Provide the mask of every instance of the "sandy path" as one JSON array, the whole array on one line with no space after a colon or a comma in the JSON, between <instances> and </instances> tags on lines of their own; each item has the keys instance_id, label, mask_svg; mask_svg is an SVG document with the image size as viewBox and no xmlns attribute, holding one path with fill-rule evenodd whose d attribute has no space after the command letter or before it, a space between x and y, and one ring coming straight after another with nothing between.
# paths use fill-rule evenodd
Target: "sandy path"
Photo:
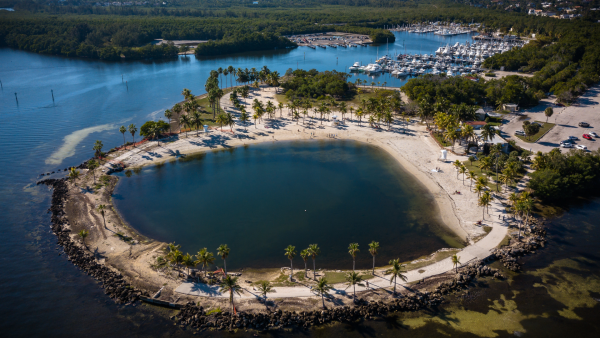
<instances>
[{"instance_id":1,"label":"sandy path","mask_svg":"<svg viewBox=\"0 0 600 338\"><path fill-rule=\"evenodd\" d=\"M252 120L246 127L238 123L231 133L229 127L223 128L223 133L218 129L211 129L207 134L191 132L186 136L174 137L166 143L150 142L139 148L123 154L117 158L130 166L141 166L171 161L188 154L264 142L275 142L287 140L316 139L324 139L333 134L339 139L350 139L368 143L382 148L399 161L402 166L431 191L436 201L442 220L456 234L471 243L458 254L463 264L474 259L484 259L504 239L507 233L506 223L497 221L504 208L498 201L494 201L483 224L492 227L492 231L485 237L473 245L471 238L485 234L482 228L474 223L482 219L482 209L477 206L477 195L469 191L469 182L458 176L451 163L457 159L464 161L466 157L449 154L446 162L437 161L441 153L438 145L431 138L423 126L414 121L402 125L396 120L390 131L385 127L378 129L372 128L366 123L359 124L357 120L347 120L343 125L333 126L331 122L308 118L303 126L303 118L298 121L289 120L287 108L283 108L283 119L279 119L279 113L277 109L275 121L264 121L255 126ZM419 269L426 272L410 271L406 274L410 282L449 271L453 268L450 257L441 261ZM219 293L205 285L197 285L185 283L175 290L186 294L202 296L220 296ZM277 292L269 297L308 297L313 295L307 287L276 287ZM253 91L247 101L248 109L255 98L264 102L270 100L277 105L273 89L269 88L261 91ZM370 282L370 287L390 287L390 281L384 277L377 277ZM238 113L226 97L221 100L222 108L237 117ZM252 298L252 294L246 293L241 297ZM431 172L436 167L440 168L441 172ZM458 190L462 194L452 194ZM345 289L340 284L335 287ZM365 289L357 287L357 291ZM346 114L347 119L351 116Z\"/></svg>"}]
</instances>

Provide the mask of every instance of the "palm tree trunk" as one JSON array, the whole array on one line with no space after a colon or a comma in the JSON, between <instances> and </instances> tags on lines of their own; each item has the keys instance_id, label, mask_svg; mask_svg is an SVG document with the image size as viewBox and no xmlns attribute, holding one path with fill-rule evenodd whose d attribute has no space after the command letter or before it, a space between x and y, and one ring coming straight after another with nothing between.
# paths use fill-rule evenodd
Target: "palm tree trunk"
<instances>
[{"instance_id":1,"label":"palm tree trunk","mask_svg":"<svg viewBox=\"0 0 600 338\"><path fill-rule=\"evenodd\" d=\"M327 308L325 306L324 299L324 295L322 294L321 293L322 299L323 308Z\"/></svg>"},{"instance_id":2,"label":"palm tree trunk","mask_svg":"<svg viewBox=\"0 0 600 338\"><path fill-rule=\"evenodd\" d=\"M292 281L293 271L293 262L290 258L291 268L290 277L290 281Z\"/></svg>"},{"instance_id":3,"label":"palm tree trunk","mask_svg":"<svg viewBox=\"0 0 600 338\"><path fill-rule=\"evenodd\" d=\"M355 271L355 259L353 256L353 271Z\"/></svg>"},{"instance_id":4,"label":"palm tree trunk","mask_svg":"<svg viewBox=\"0 0 600 338\"><path fill-rule=\"evenodd\" d=\"M316 280L316 265L314 257L313 259L313 280L317 281Z\"/></svg>"},{"instance_id":5,"label":"palm tree trunk","mask_svg":"<svg viewBox=\"0 0 600 338\"><path fill-rule=\"evenodd\" d=\"M372 273L374 277L375 273L374 275L375 262L375 255L373 255L373 268Z\"/></svg>"},{"instance_id":6,"label":"palm tree trunk","mask_svg":"<svg viewBox=\"0 0 600 338\"><path fill-rule=\"evenodd\" d=\"M224 268L225 276L227 276L226 261L226 259L222 259L224 260Z\"/></svg>"}]
</instances>

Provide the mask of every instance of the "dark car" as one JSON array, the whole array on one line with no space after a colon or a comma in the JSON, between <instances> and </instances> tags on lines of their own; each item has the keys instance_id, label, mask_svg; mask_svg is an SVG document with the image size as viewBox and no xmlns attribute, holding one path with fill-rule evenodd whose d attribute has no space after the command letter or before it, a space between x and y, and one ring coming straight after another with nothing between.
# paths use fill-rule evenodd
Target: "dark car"
<instances>
[{"instance_id":1,"label":"dark car","mask_svg":"<svg viewBox=\"0 0 600 338\"><path fill-rule=\"evenodd\" d=\"M585 127L585 128L589 127L589 123L585 122L580 122L579 125L579 127Z\"/></svg>"},{"instance_id":2,"label":"dark car","mask_svg":"<svg viewBox=\"0 0 600 338\"><path fill-rule=\"evenodd\" d=\"M583 137L584 138L588 140L592 140L593 138L588 134L584 134L582 135Z\"/></svg>"}]
</instances>

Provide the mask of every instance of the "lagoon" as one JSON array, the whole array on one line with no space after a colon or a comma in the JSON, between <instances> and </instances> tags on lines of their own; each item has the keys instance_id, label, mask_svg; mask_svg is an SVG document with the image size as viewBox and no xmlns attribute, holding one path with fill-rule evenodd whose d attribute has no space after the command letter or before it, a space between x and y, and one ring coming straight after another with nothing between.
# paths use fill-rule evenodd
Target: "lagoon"
<instances>
[{"instance_id":1,"label":"lagoon","mask_svg":"<svg viewBox=\"0 0 600 338\"><path fill-rule=\"evenodd\" d=\"M150 167L128 177L123 174L113 197L116 206L126 222L144 235L154 239L181 244L184 252L196 253L203 246L214 252L219 244L227 244L232 249L228 262L229 268L276 268L289 265L282 251L289 244L296 246L298 252L314 242L319 244L321 252L317 260L318 267L342 269L351 267L351 257L347 252L348 243L359 242L361 251L357 258L357 268L366 269L372 267L372 258L368 251L368 242L380 242L379 266L394 258L409 261L445 247L461 247L460 241L446 230L439 217L435 201L426 189L401 167L391 155L377 147L353 141L319 141L313 140L269 143L217 151L189 157L184 160ZM299 256L295 263L296 267L303 265ZM215 264L223 266L218 259Z\"/></svg>"}]
</instances>

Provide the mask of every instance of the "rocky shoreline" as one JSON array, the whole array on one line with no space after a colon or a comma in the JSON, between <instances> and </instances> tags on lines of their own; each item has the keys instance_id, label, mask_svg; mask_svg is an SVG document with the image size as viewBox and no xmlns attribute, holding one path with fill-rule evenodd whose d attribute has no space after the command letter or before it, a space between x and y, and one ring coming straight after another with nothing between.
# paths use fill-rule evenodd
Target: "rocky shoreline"
<instances>
[{"instance_id":1,"label":"rocky shoreline","mask_svg":"<svg viewBox=\"0 0 600 338\"><path fill-rule=\"evenodd\" d=\"M448 273L447 280L438 284L432 291L422 291L416 290L400 298L395 298L388 302L358 299L354 306L344 306L330 309L295 312L278 310L266 313L253 313L239 312L233 316L227 311L208 314L203 307L190 302L184 305L178 314L171 318L179 324L198 330L252 329L260 331L287 328L307 329L312 326L336 322L350 322L384 316L390 312L407 311L415 311L428 308L435 308L444 302L444 295L467 289L472 281L479 277L503 278L498 269L491 268L484 263L499 260L508 269L516 272L520 270L518 257L535 252L544 245L546 233L543 222L533 218L529 227L529 232L522 241L516 241L505 247L495 250L492 255L484 260L473 262L459 269L455 275ZM132 305L143 297L149 297L149 292L134 288L122 275L97 261L93 255L76 244L70 236L71 232L65 209L69 193L66 179L49 179L36 182L53 188L51 207L47 210L51 213L52 231L57 237L58 244L62 246L69 260L75 265L100 282L106 294L118 304ZM79 167L85 167L84 163Z\"/></svg>"},{"instance_id":2,"label":"rocky shoreline","mask_svg":"<svg viewBox=\"0 0 600 338\"><path fill-rule=\"evenodd\" d=\"M140 296L148 296L147 292L136 289L124 280L123 276L113 271L104 265L98 263L92 254L79 247L70 237L70 231L68 221L66 217L65 207L68 196L68 188L66 182L66 177L61 179L47 179L37 182L53 188L51 207L47 210L51 213L52 231L57 237L58 244L63 247L64 252L67 256L69 261L80 269L100 282L106 294L118 304L132 304L138 300Z\"/></svg>"}]
</instances>

